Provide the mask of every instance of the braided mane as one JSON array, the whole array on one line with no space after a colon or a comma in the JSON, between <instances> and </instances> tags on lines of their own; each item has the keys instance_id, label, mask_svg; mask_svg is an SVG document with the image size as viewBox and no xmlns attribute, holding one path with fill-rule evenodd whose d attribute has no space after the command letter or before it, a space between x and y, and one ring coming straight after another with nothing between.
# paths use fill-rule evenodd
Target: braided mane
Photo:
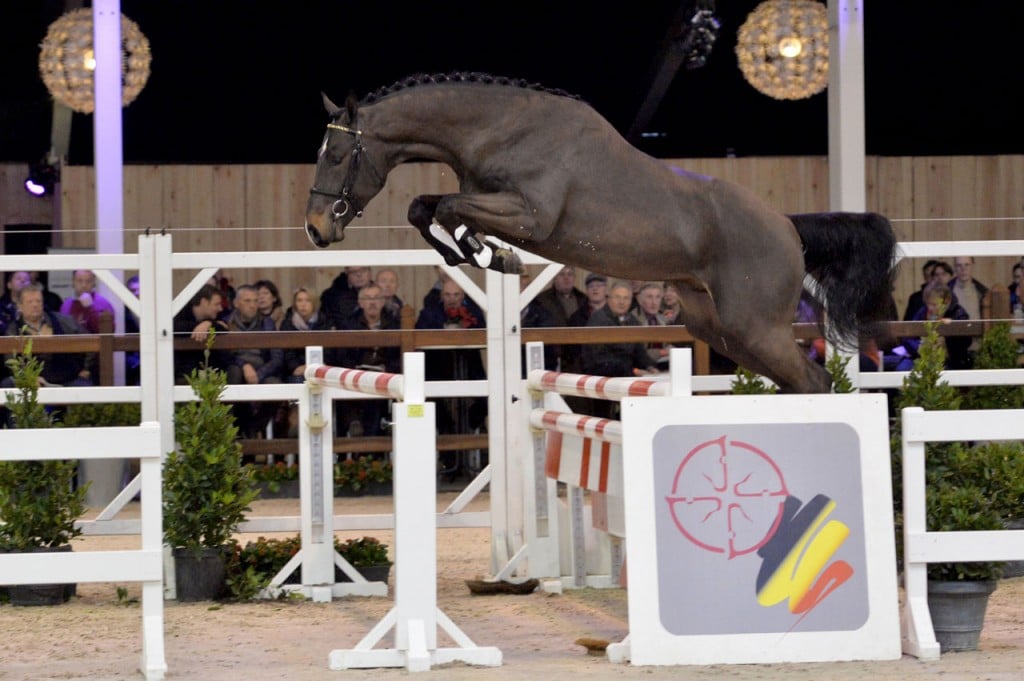
<instances>
[{"instance_id":1,"label":"braided mane","mask_svg":"<svg viewBox=\"0 0 1024 681\"><path fill-rule=\"evenodd\" d=\"M444 74L418 74L409 76L398 81L389 86L382 87L368 94L361 100L359 104L369 105L387 96L409 88L427 85L447 83L474 83L507 87L514 87L531 90L538 91L579 100L580 97L560 89L547 88L537 83L532 83L523 79L518 79L496 76L479 72L453 72Z\"/></svg>"}]
</instances>

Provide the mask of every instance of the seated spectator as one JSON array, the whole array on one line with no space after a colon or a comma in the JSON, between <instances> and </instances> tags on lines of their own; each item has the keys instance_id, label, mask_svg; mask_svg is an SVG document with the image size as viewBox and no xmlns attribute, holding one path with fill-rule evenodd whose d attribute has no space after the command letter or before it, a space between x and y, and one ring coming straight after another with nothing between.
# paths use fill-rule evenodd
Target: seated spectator
<instances>
[{"instance_id":1,"label":"seated spectator","mask_svg":"<svg viewBox=\"0 0 1024 681\"><path fill-rule=\"evenodd\" d=\"M449 277L440 285L439 301L422 309L415 324L416 329L461 329L486 328L484 314L477 304L467 297L461 287ZM425 377L427 381L444 380L481 380L486 378L480 349L458 348L447 350L426 350L425 355ZM468 398L446 398L436 400L437 431L445 434L474 432L484 427L487 415L487 398L472 397ZM459 452L442 452L442 471L454 475L459 469Z\"/></svg>"},{"instance_id":2,"label":"seated spectator","mask_svg":"<svg viewBox=\"0 0 1024 681\"><path fill-rule=\"evenodd\" d=\"M587 300L586 304L579 307L568 319L569 326L586 326L589 319L595 311L604 307L607 302L607 276L595 273L589 273L585 280L585 293ZM572 373L582 373L581 350L581 345L564 345L561 350L560 363L560 371Z\"/></svg>"},{"instance_id":3,"label":"seated spectator","mask_svg":"<svg viewBox=\"0 0 1024 681\"><path fill-rule=\"evenodd\" d=\"M333 326L337 327L358 308L357 294L359 290L371 282L372 278L372 273L370 268L363 266L348 266L335 278L330 286L320 294L320 309L325 319Z\"/></svg>"},{"instance_id":4,"label":"seated spectator","mask_svg":"<svg viewBox=\"0 0 1024 681\"><path fill-rule=\"evenodd\" d=\"M664 292L662 284L658 282L644 282L634 295L638 305L632 312L641 326L666 326L669 322L660 312ZM647 342L645 347L651 362L661 370L668 370L668 365L670 344L655 342Z\"/></svg>"},{"instance_id":5,"label":"seated spectator","mask_svg":"<svg viewBox=\"0 0 1024 681\"><path fill-rule=\"evenodd\" d=\"M579 309L587 306L587 295L575 286L576 276L574 266L564 266L554 277L550 286L537 295L534 299L544 310L550 326L559 327L566 327L571 325L569 320ZM563 349L562 345L551 345L551 352L555 361L554 369L563 365L562 359ZM548 352L546 343L545 353L547 356ZM574 350L569 350L571 356Z\"/></svg>"},{"instance_id":6,"label":"seated spectator","mask_svg":"<svg viewBox=\"0 0 1024 681\"><path fill-rule=\"evenodd\" d=\"M274 384L283 382L284 354L281 348L252 347L228 351L227 378L228 384ZM237 287L234 304L234 310L226 322L228 332L232 334L275 330L273 319L259 315L256 287L247 284ZM265 402L235 403L235 411L240 431L244 437L256 437L262 432L270 418L277 410L278 404Z\"/></svg>"},{"instance_id":7,"label":"seated spectator","mask_svg":"<svg viewBox=\"0 0 1024 681\"><path fill-rule=\"evenodd\" d=\"M280 328L281 331L308 331L326 328L313 293L307 287L301 286L294 291L291 305L284 315ZM305 370L305 348L289 348L284 350L284 369L285 381L289 383L303 383Z\"/></svg>"},{"instance_id":8,"label":"seated spectator","mask_svg":"<svg viewBox=\"0 0 1024 681\"><path fill-rule=\"evenodd\" d=\"M919 310L913 321L936 321L947 324L950 320L963 320L969 318L965 310L955 300L950 288L938 282L933 282L923 292L924 307ZM914 361L918 356L922 338L902 338L900 344L894 347L891 354L887 354L884 359L886 370L907 371L912 369ZM947 351L946 369L963 369L970 368L969 348L972 340L970 336L941 336Z\"/></svg>"},{"instance_id":9,"label":"seated spectator","mask_svg":"<svg viewBox=\"0 0 1024 681\"><path fill-rule=\"evenodd\" d=\"M105 312L109 313L113 319L114 309L111 303L104 297L95 291L96 282L94 273L90 270L82 270L74 271L73 282L73 295L64 300L60 309L61 313L71 317L89 333L100 333L100 315Z\"/></svg>"},{"instance_id":10,"label":"seated spectator","mask_svg":"<svg viewBox=\"0 0 1024 681\"><path fill-rule=\"evenodd\" d=\"M0 324L7 326L16 318L18 313L16 300L17 292L32 282L29 272L25 271L9 272L5 284L5 290L3 295L0 299Z\"/></svg>"},{"instance_id":11,"label":"seated spectator","mask_svg":"<svg viewBox=\"0 0 1024 681\"><path fill-rule=\"evenodd\" d=\"M451 277L445 268L435 265L434 268L437 278L435 282L424 296L421 309L433 308L440 304L441 298L441 291L443 284L451 279Z\"/></svg>"},{"instance_id":12,"label":"seated spectator","mask_svg":"<svg viewBox=\"0 0 1024 681\"><path fill-rule=\"evenodd\" d=\"M261 317L268 317L273 321L275 330L280 329L281 324L285 313L282 304L277 286L271 281L266 279L262 279L253 284L257 291L257 306Z\"/></svg>"},{"instance_id":13,"label":"seated spectator","mask_svg":"<svg viewBox=\"0 0 1024 681\"><path fill-rule=\"evenodd\" d=\"M582 366L584 373L592 375L614 377L647 375L657 372L643 343L625 343L586 344L582 349ZM610 287L607 303L591 315L587 323L587 327L620 326L640 326L636 317L629 312L634 299L632 287L628 283L618 282ZM593 415L601 417L614 418L619 414L618 402L606 400L593 400Z\"/></svg>"},{"instance_id":14,"label":"seated spectator","mask_svg":"<svg viewBox=\"0 0 1024 681\"><path fill-rule=\"evenodd\" d=\"M923 305L922 295L924 290L931 282L935 267L940 262L934 259L929 259L922 267L922 271L923 282L920 286L918 291L916 291L909 296L902 319L906 321L912 320L914 316Z\"/></svg>"},{"instance_id":15,"label":"seated spectator","mask_svg":"<svg viewBox=\"0 0 1024 681\"><path fill-rule=\"evenodd\" d=\"M17 311L15 318L6 328L6 336L46 336L87 333L72 317L45 308L43 302L43 286L37 283L31 283L19 289L16 299ZM39 385L72 386L88 386L94 384L92 373L93 355L85 353L33 353L43 364ZM0 384L4 387L13 387L13 377L7 375Z\"/></svg>"},{"instance_id":16,"label":"seated spectator","mask_svg":"<svg viewBox=\"0 0 1024 681\"><path fill-rule=\"evenodd\" d=\"M136 351L125 352L125 385L140 385L140 353ZM124 313L126 334L140 334L140 321L137 315L126 307ZM140 295L140 281L138 275L134 275L125 282L127 287L137 299Z\"/></svg>"},{"instance_id":17,"label":"seated spectator","mask_svg":"<svg viewBox=\"0 0 1024 681\"><path fill-rule=\"evenodd\" d=\"M1012 269L1012 281L1008 287L1010 294L1010 312L1016 317L1021 316L1022 312L1021 285L1024 280L1024 264L1017 262Z\"/></svg>"},{"instance_id":18,"label":"seated spectator","mask_svg":"<svg viewBox=\"0 0 1024 681\"><path fill-rule=\"evenodd\" d=\"M381 421L388 413L388 401L384 399L352 400L335 400L337 435L341 436L348 435L353 437L381 435ZM375 346L371 347L346 347L325 352L326 363L336 366L382 372L401 373L401 352L398 346ZM399 319L384 310L384 298L378 285L371 283L359 289L357 297L358 308L344 320L338 330L396 330L400 328Z\"/></svg>"},{"instance_id":19,"label":"seated spectator","mask_svg":"<svg viewBox=\"0 0 1024 681\"><path fill-rule=\"evenodd\" d=\"M660 313L666 320L670 324L682 324L680 315L681 311L681 301L678 290L674 284L666 283L664 287L664 292L660 309Z\"/></svg>"},{"instance_id":20,"label":"seated spectator","mask_svg":"<svg viewBox=\"0 0 1024 681\"><path fill-rule=\"evenodd\" d=\"M186 306L174 316L173 330L176 337L187 337L205 345L210 327L218 333L228 330L226 324L218 319L222 309L222 295L217 287L211 284L206 284L197 292ZM204 348L195 350L174 350L174 367L175 383L182 385L187 384L187 378L192 372L207 363ZM213 350L208 363L211 368L226 369L226 363L224 352Z\"/></svg>"},{"instance_id":21,"label":"seated spectator","mask_svg":"<svg viewBox=\"0 0 1024 681\"><path fill-rule=\"evenodd\" d=\"M520 313L520 328L552 328L558 326L555 321L549 309L541 302L539 294L522 307ZM559 360L560 345L544 343L544 369L551 370L558 370ZM520 275L520 289L524 290L532 280L532 274L525 272ZM521 355L521 373L524 379L526 375L526 360L525 353L527 348L523 345Z\"/></svg>"},{"instance_id":22,"label":"seated spectator","mask_svg":"<svg viewBox=\"0 0 1024 681\"><path fill-rule=\"evenodd\" d=\"M397 319L401 320L401 311L404 304L402 300L397 294L399 283L398 277L395 271L391 269L382 269L377 272L374 282L380 287L382 296L384 301L384 310L393 316Z\"/></svg>"}]
</instances>

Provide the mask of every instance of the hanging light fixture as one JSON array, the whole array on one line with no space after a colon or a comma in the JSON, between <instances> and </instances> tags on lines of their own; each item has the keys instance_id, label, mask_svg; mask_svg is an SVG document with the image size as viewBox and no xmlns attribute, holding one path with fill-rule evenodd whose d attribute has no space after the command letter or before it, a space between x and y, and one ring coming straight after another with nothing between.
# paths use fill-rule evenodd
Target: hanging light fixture
<instances>
[{"instance_id":1,"label":"hanging light fixture","mask_svg":"<svg viewBox=\"0 0 1024 681\"><path fill-rule=\"evenodd\" d=\"M67 12L51 24L41 45L39 68L44 82L53 98L77 112L88 113L94 112L94 72L96 65L93 48L93 17L91 9L81 8ZM124 107L133 102L145 85L149 75L151 58L149 43L137 24L121 14L121 48L122 102Z\"/></svg>"},{"instance_id":2,"label":"hanging light fixture","mask_svg":"<svg viewBox=\"0 0 1024 681\"><path fill-rule=\"evenodd\" d=\"M739 30L736 51L740 69L747 81L760 92L776 99L791 100L807 98L824 90L828 83L829 49L829 29L826 6L813 0L768 0L758 5L749 15Z\"/></svg>"}]
</instances>

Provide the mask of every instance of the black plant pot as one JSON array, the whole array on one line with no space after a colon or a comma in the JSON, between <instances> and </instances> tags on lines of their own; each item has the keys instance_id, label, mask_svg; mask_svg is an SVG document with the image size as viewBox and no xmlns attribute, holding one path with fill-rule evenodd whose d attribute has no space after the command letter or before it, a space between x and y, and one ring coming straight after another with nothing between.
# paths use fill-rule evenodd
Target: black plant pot
<instances>
[{"instance_id":1,"label":"black plant pot","mask_svg":"<svg viewBox=\"0 0 1024 681\"><path fill-rule=\"evenodd\" d=\"M214 600L224 595L226 589L225 580L225 549L221 547L202 547L197 554L194 550L179 547L172 550L175 566L176 599L182 602Z\"/></svg>"},{"instance_id":2,"label":"black plant pot","mask_svg":"<svg viewBox=\"0 0 1024 681\"><path fill-rule=\"evenodd\" d=\"M24 606L34 606L59 605L66 602L77 593L77 584L73 583L60 584L11 585L6 587L11 605ZM73 551L70 544L57 547L36 547L24 552L44 553L65 552Z\"/></svg>"},{"instance_id":3,"label":"black plant pot","mask_svg":"<svg viewBox=\"0 0 1024 681\"><path fill-rule=\"evenodd\" d=\"M390 572L390 565L376 565L372 566L364 566L354 568L369 581L376 582L378 581L387 583ZM339 568L335 565L335 582L351 582L352 580Z\"/></svg>"},{"instance_id":4,"label":"black plant pot","mask_svg":"<svg viewBox=\"0 0 1024 681\"><path fill-rule=\"evenodd\" d=\"M977 650L989 598L998 583L994 580L980 581L945 581L929 580L927 599L934 632L942 653L960 651Z\"/></svg>"}]
</instances>

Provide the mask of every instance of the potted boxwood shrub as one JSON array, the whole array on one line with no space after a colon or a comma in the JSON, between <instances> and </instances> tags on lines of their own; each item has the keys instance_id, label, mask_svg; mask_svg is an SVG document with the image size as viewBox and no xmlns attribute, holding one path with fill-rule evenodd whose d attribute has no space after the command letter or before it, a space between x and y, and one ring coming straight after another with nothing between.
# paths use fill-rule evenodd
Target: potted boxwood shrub
<instances>
[{"instance_id":1,"label":"potted boxwood shrub","mask_svg":"<svg viewBox=\"0 0 1024 681\"><path fill-rule=\"evenodd\" d=\"M277 462L272 464L258 465L247 464L247 467L251 468L253 477L259 491L259 498L265 499L278 498L296 498L300 496L299 483L299 473L298 464L288 464L284 462Z\"/></svg>"},{"instance_id":2,"label":"potted boxwood shrub","mask_svg":"<svg viewBox=\"0 0 1024 681\"><path fill-rule=\"evenodd\" d=\"M214 341L214 333L211 329L206 346L206 363L186 377L198 400L179 405L175 413L176 450L168 453L164 466L164 536L174 555L176 594L178 600L207 600L219 597L223 593L225 555L232 537L257 495L251 469L242 465L242 446L237 440L238 430L230 406L219 399L228 384L225 372L208 366L209 355Z\"/></svg>"},{"instance_id":3,"label":"potted boxwood shrub","mask_svg":"<svg viewBox=\"0 0 1024 681\"><path fill-rule=\"evenodd\" d=\"M227 582L235 598L246 599L257 597L273 578L301 548L301 539L299 535L278 539L269 539L261 537L242 546L236 544L227 565ZM386 581L389 577L391 562L388 557L388 546L373 537L366 536L359 538L342 541L335 536L334 548L369 581ZM299 584L301 574L296 570L284 580L284 584ZM335 567L335 582L352 581L341 570Z\"/></svg>"},{"instance_id":4,"label":"potted boxwood shrub","mask_svg":"<svg viewBox=\"0 0 1024 681\"><path fill-rule=\"evenodd\" d=\"M1018 506L1024 492L1024 464L1018 443L981 443L944 442L926 444L926 522L929 531L997 530L1002 527L1007 507ZM1003 564L996 562L932 563L928 566L928 601L936 637L943 651L977 649L989 596L994 590ZM962 393L940 378L946 353L935 326L930 325L913 368L904 382L897 404L897 412L907 406L920 406L927 410L956 410L961 407ZM894 426L893 447L894 461L893 466L898 556L902 556L902 467L898 418Z\"/></svg>"},{"instance_id":5,"label":"potted boxwood shrub","mask_svg":"<svg viewBox=\"0 0 1024 681\"><path fill-rule=\"evenodd\" d=\"M72 539L82 534L74 524L84 512L87 486L75 488L76 462L69 460L47 460L43 461L0 461L0 550L13 552L48 551L70 551ZM17 392L14 396L7 395L6 403L14 428L48 428L54 425L53 415L38 400L39 378L44 364L32 354L32 342L28 338L22 353L7 361ZM67 600L74 592L74 584L14 585L9 587L10 602L16 605L35 605L58 604Z\"/></svg>"}]
</instances>

